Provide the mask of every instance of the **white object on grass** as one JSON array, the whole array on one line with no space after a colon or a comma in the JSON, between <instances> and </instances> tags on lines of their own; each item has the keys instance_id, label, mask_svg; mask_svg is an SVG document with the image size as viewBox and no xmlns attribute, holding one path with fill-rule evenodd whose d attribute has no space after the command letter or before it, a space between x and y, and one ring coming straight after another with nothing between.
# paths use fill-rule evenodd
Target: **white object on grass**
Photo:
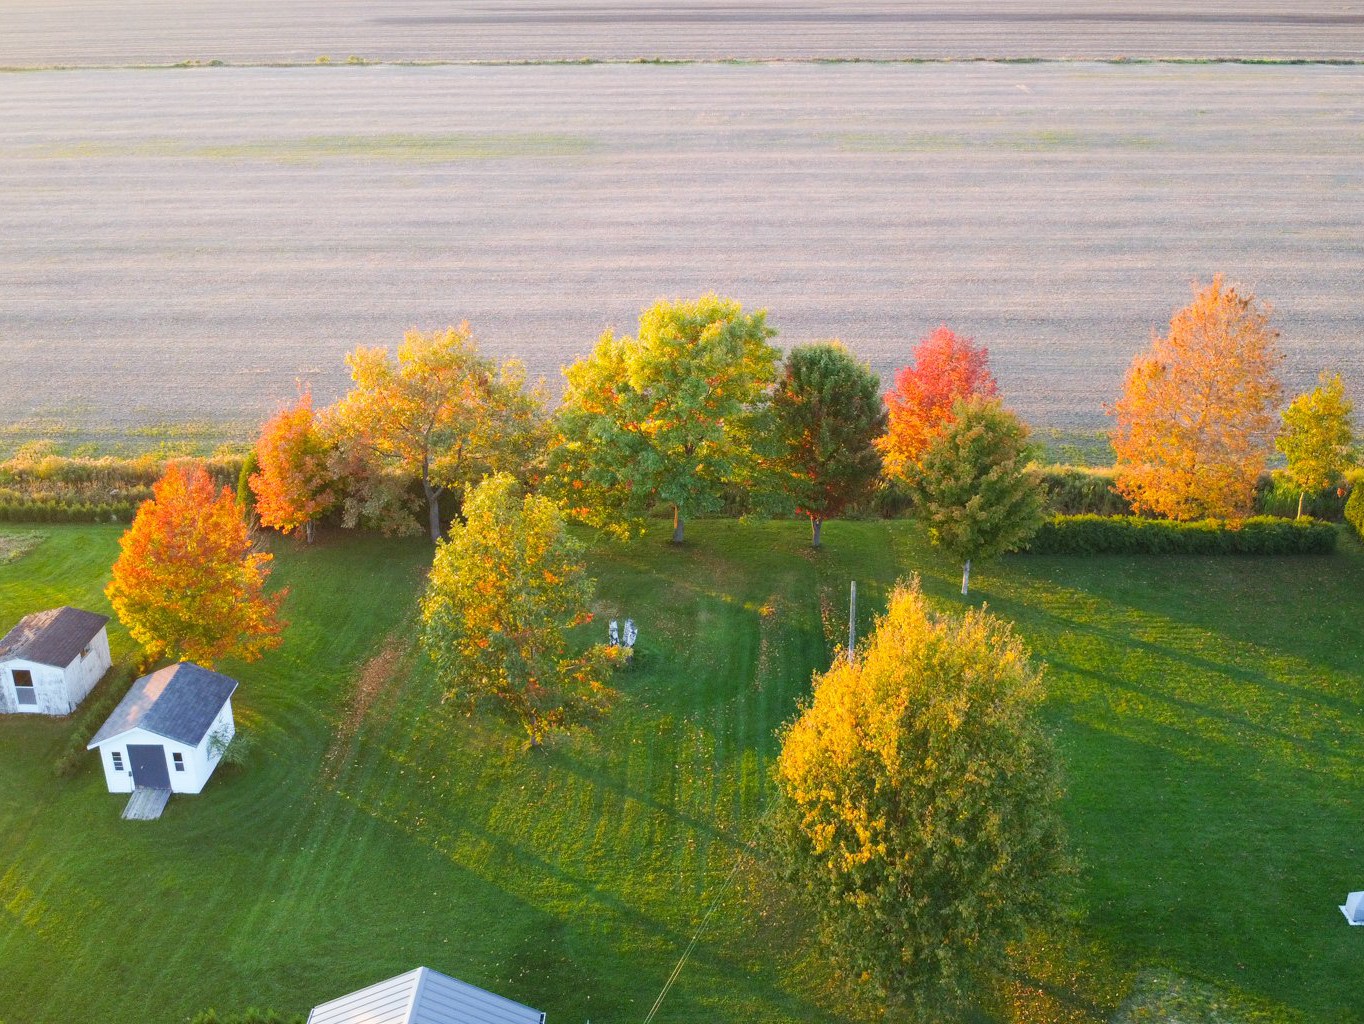
<instances>
[{"instance_id":1,"label":"white object on grass","mask_svg":"<svg viewBox=\"0 0 1364 1024\"><path fill-rule=\"evenodd\" d=\"M1349 924L1353 926L1364 926L1364 891L1348 893L1346 903L1339 908L1345 916Z\"/></svg>"}]
</instances>

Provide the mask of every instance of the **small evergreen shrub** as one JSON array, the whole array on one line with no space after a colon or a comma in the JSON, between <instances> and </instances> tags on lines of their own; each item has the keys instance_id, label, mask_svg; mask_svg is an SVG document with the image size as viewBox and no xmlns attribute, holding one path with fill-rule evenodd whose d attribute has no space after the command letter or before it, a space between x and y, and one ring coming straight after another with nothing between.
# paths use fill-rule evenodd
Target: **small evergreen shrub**
<instances>
[{"instance_id":1,"label":"small evergreen shrub","mask_svg":"<svg viewBox=\"0 0 1364 1024\"><path fill-rule=\"evenodd\" d=\"M73 777L83 766L95 764L96 755L86 747L100 726L126 694L137 674L137 666L131 658L116 661L74 714L74 727L54 766L54 773L58 778Z\"/></svg>"},{"instance_id":2,"label":"small evergreen shrub","mask_svg":"<svg viewBox=\"0 0 1364 1024\"><path fill-rule=\"evenodd\" d=\"M1214 554L1267 555L1325 554L1334 551L1339 534L1333 525L1308 518L1297 520L1257 516L1240 522L1213 520L1185 522L1129 516L1107 517L1087 514L1072 516L1056 516L1042 526L1026 550L1036 554L1159 554L1192 555Z\"/></svg>"},{"instance_id":3,"label":"small evergreen shrub","mask_svg":"<svg viewBox=\"0 0 1364 1024\"><path fill-rule=\"evenodd\" d=\"M1129 515L1133 512L1129 502L1116 491L1115 484L1116 476L1112 468L1094 468L1058 465L1038 466L1037 473L1043 487L1047 507L1056 515L1094 514L1106 516Z\"/></svg>"}]
</instances>

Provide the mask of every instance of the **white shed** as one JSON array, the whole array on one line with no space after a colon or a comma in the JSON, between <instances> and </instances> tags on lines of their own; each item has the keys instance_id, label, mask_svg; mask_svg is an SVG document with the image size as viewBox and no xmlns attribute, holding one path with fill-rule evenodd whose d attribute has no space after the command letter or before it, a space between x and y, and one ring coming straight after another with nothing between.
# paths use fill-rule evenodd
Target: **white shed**
<instances>
[{"instance_id":1,"label":"white shed","mask_svg":"<svg viewBox=\"0 0 1364 1024\"><path fill-rule=\"evenodd\" d=\"M139 678L88 745L88 749L99 749L110 793L129 793L142 788L181 793L199 793L216 767L235 730L230 699L238 684L234 679L191 663L181 662Z\"/></svg>"},{"instance_id":2,"label":"white shed","mask_svg":"<svg viewBox=\"0 0 1364 1024\"><path fill-rule=\"evenodd\" d=\"M306 1024L544 1024L546 1014L425 967L419 968L317 1006L309 1014Z\"/></svg>"},{"instance_id":3,"label":"white shed","mask_svg":"<svg viewBox=\"0 0 1364 1024\"><path fill-rule=\"evenodd\" d=\"M26 713L65 715L73 711L109 669L111 662L106 626L109 617L65 606L27 615L0 640L0 713Z\"/></svg>"}]
</instances>

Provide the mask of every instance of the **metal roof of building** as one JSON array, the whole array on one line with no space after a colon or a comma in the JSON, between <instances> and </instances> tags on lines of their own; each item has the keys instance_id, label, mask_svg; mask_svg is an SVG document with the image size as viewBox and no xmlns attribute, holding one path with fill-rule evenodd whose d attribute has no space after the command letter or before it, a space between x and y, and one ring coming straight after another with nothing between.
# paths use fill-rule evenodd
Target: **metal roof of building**
<instances>
[{"instance_id":1,"label":"metal roof of building","mask_svg":"<svg viewBox=\"0 0 1364 1024\"><path fill-rule=\"evenodd\" d=\"M88 745L89 750L109 739L137 728L193 746L200 742L239 684L235 680L192 663L182 662L158 670L137 680Z\"/></svg>"},{"instance_id":2,"label":"metal roof of building","mask_svg":"<svg viewBox=\"0 0 1364 1024\"><path fill-rule=\"evenodd\" d=\"M315 1007L308 1016L307 1024L543 1024L546 1015L537 1010L424 967L419 968Z\"/></svg>"},{"instance_id":3,"label":"metal roof of building","mask_svg":"<svg viewBox=\"0 0 1364 1024\"><path fill-rule=\"evenodd\" d=\"M109 617L67 606L34 613L25 617L0 640L0 661L16 659L62 668L70 664L109 621Z\"/></svg>"}]
</instances>

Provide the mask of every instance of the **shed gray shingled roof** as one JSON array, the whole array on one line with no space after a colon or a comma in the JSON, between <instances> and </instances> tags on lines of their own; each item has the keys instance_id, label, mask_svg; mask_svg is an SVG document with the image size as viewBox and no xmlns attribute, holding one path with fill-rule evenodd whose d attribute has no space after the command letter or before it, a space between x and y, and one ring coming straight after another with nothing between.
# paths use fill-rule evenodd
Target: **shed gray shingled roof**
<instances>
[{"instance_id":1,"label":"shed gray shingled roof","mask_svg":"<svg viewBox=\"0 0 1364 1024\"><path fill-rule=\"evenodd\" d=\"M88 745L87 749L92 749L104 741L137 728L193 746L202 740L216 717L238 686L235 680L192 663L182 662L156 671L137 680Z\"/></svg>"},{"instance_id":2,"label":"shed gray shingled roof","mask_svg":"<svg viewBox=\"0 0 1364 1024\"><path fill-rule=\"evenodd\" d=\"M0 661L19 659L65 669L109 621L109 617L67 606L34 613L26 616L0 640Z\"/></svg>"},{"instance_id":3,"label":"shed gray shingled roof","mask_svg":"<svg viewBox=\"0 0 1364 1024\"><path fill-rule=\"evenodd\" d=\"M307 1024L544 1024L544 1013L424 967L419 968L315 1007L307 1018Z\"/></svg>"}]
</instances>

